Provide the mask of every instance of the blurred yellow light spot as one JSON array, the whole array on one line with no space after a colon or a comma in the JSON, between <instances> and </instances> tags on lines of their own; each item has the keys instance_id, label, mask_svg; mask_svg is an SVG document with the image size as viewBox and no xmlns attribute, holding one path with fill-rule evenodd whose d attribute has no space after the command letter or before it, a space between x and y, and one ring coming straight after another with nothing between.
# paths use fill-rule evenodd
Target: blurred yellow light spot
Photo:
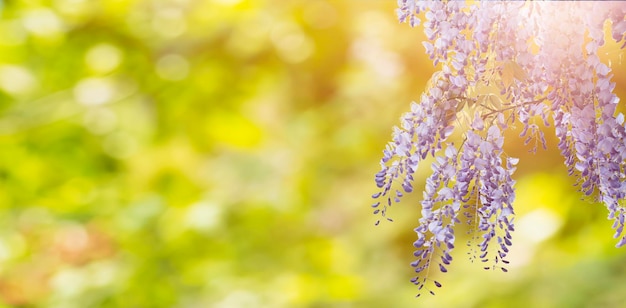
<instances>
[{"instance_id":1,"label":"blurred yellow light spot","mask_svg":"<svg viewBox=\"0 0 626 308\"><path fill-rule=\"evenodd\" d=\"M185 79L188 75L189 71L189 64L187 60L183 57L179 55L175 54L169 54L159 59L157 63L156 68L157 75L161 78L166 80L177 81Z\"/></svg>"},{"instance_id":2,"label":"blurred yellow light spot","mask_svg":"<svg viewBox=\"0 0 626 308\"><path fill-rule=\"evenodd\" d=\"M83 124L87 130L96 135L100 135L108 133L115 129L117 125L117 117L115 113L107 108L103 107L101 108L93 108L87 111L84 116L83 120Z\"/></svg>"},{"instance_id":3,"label":"blurred yellow light spot","mask_svg":"<svg viewBox=\"0 0 626 308\"><path fill-rule=\"evenodd\" d=\"M34 35L44 37L48 37L55 36L61 33L63 27L62 22L58 16L51 10L47 9L35 9L26 12L22 20L25 28Z\"/></svg>"},{"instance_id":4,"label":"blurred yellow light spot","mask_svg":"<svg viewBox=\"0 0 626 308\"><path fill-rule=\"evenodd\" d=\"M54 0L54 4L56 9L63 15L71 15L75 16L80 15L86 11L88 7L88 0Z\"/></svg>"},{"instance_id":5,"label":"blurred yellow light spot","mask_svg":"<svg viewBox=\"0 0 626 308\"><path fill-rule=\"evenodd\" d=\"M85 178L79 177L75 177L68 181L64 184L58 190L58 196L63 200L67 202L76 204L81 203L87 203L93 201L97 194L97 190L92 182Z\"/></svg>"},{"instance_id":6,"label":"blurred yellow light spot","mask_svg":"<svg viewBox=\"0 0 626 308\"><path fill-rule=\"evenodd\" d=\"M310 276L301 272L300 274L289 274L283 275L278 279L276 287L279 292L283 297L282 300L291 304L297 304L308 303L318 298L321 294L320 288L321 284Z\"/></svg>"},{"instance_id":7,"label":"blurred yellow light spot","mask_svg":"<svg viewBox=\"0 0 626 308\"><path fill-rule=\"evenodd\" d=\"M23 67L15 65L4 65L0 67L0 88L7 93L16 96L28 94L37 88L37 81L31 72L27 69Z\"/></svg>"},{"instance_id":8,"label":"blurred yellow light spot","mask_svg":"<svg viewBox=\"0 0 626 308\"><path fill-rule=\"evenodd\" d=\"M155 31L162 36L166 38L173 38L179 36L185 32L187 28L186 22L183 13L180 9L172 8L162 8L157 11L152 21L152 26Z\"/></svg>"},{"instance_id":9,"label":"blurred yellow light spot","mask_svg":"<svg viewBox=\"0 0 626 308\"><path fill-rule=\"evenodd\" d=\"M258 126L248 119L240 115L231 113L219 112L220 113L215 113L207 120L207 128L210 139L216 142L242 148L250 148L258 145L262 137L262 131Z\"/></svg>"},{"instance_id":10,"label":"blurred yellow light spot","mask_svg":"<svg viewBox=\"0 0 626 308\"><path fill-rule=\"evenodd\" d=\"M120 49L110 44L105 43L101 43L89 49L85 56L85 61L89 68L98 73L107 73L117 68L122 60L122 53Z\"/></svg>"},{"instance_id":11,"label":"blurred yellow light spot","mask_svg":"<svg viewBox=\"0 0 626 308\"><path fill-rule=\"evenodd\" d=\"M313 54L315 46L312 40L307 36L303 32L294 22L279 22L271 29L270 37L280 57L287 62L297 63L305 60Z\"/></svg>"},{"instance_id":12,"label":"blurred yellow light spot","mask_svg":"<svg viewBox=\"0 0 626 308\"><path fill-rule=\"evenodd\" d=\"M214 305L215 308L249 307L259 307L261 306L259 298L255 293L245 290L234 290L227 295L224 299Z\"/></svg>"},{"instance_id":13,"label":"blurred yellow light spot","mask_svg":"<svg viewBox=\"0 0 626 308\"><path fill-rule=\"evenodd\" d=\"M0 262L5 261L10 258L11 254L11 250L8 244L1 238L0 239Z\"/></svg>"},{"instance_id":14,"label":"blurred yellow light spot","mask_svg":"<svg viewBox=\"0 0 626 308\"><path fill-rule=\"evenodd\" d=\"M73 90L76 101L85 105L102 105L112 100L116 90L114 85L109 79L103 78L87 78L82 80L75 86Z\"/></svg>"},{"instance_id":15,"label":"blurred yellow light spot","mask_svg":"<svg viewBox=\"0 0 626 308\"><path fill-rule=\"evenodd\" d=\"M220 208L215 204L203 201L192 204L187 210L185 222L187 226L193 229L200 231L209 231L216 227L219 222L220 216Z\"/></svg>"},{"instance_id":16,"label":"blurred yellow light spot","mask_svg":"<svg viewBox=\"0 0 626 308\"><path fill-rule=\"evenodd\" d=\"M0 22L0 33L3 33L0 37L0 45L7 45L11 46L18 45L24 43L26 38L27 34L23 26L20 22L13 20L9 20Z\"/></svg>"},{"instance_id":17,"label":"blurred yellow light spot","mask_svg":"<svg viewBox=\"0 0 626 308\"><path fill-rule=\"evenodd\" d=\"M71 268L65 268L67 269L62 269L53 276L51 278L51 286L54 291L56 295L62 298L73 297L82 293L87 286L88 280L83 270Z\"/></svg>"},{"instance_id":18,"label":"blurred yellow light spot","mask_svg":"<svg viewBox=\"0 0 626 308\"><path fill-rule=\"evenodd\" d=\"M329 279L328 286L329 290L329 294L332 299L339 300L352 300L359 297L360 282L356 276L336 276Z\"/></svg>"},{"instance_id":19,"label":"blurred yellow light spot","mask_svg":"<svg viewBox=\"0 0 626 308\"><path fill-rule=\"evenodd\" d=\"M318 29L323 29L331 27L336 24L338 18L338 14L335 8L326 1L312 1L307 3L304 9L303 16L306 22L311 26Z\"/></svg>"},{"instance_id":20,"label":"blurred yellow light spot","mask_svg":"<svg viewBox=\"0 0 626 308\"><path fill-rule=\"evenodd\" d=\"M539 243L549 238L558 231L562 224L562 219L554 212L548 209L540 208L520 217L516 223L516 230L520 235L522 237L533 243Z\"/></svg>"},{"instance_id":21,"label":"blurred yellow light spot","mask_svg":"<svg viewBox=\"0 0 626 308\"><path fill-rule=\"evenodd\" d=\"M242 1L240 0L214 0L214 3L225 5L232 6L239 4Z\"/></svg>"},{"instance_id":22,"label":"blurred yellow light spot","mask_svg":"<svg viewBox=\"0 0 626 308\"><path fill-rule=\"evenodd\" d=\"M333 261L333 243L329 240L324 240L320 239L320 240L308 242L306 245L307 247L307 253L309 260L309 262L319 270L324 271L332 269Z\"/></svg>"},{"instance_id":23,"label":"blurred yellow light spot","mask_svg":"<svg viewBox=\"0 0 626 308\"><path fill-rule=\"evenodd\" d=\"M30 228L34 226L48 225L52 223L53 218L48 209L41 207L30 207L23 210L20 214L18 220L20 226L26 228Z\"/></svg>"},{"instance_id":24,"label":"blurred yellow light spot","mask_svg":"<svg viewBox=\"0 0 626 308\"><path fill-rule=\"evenodd\" d=\"M576 192L567 179L566 175L561 175L554 173L534 173L519 179L517 186L517 190L515 203L516 213L522 215L538 208L546 207L558 215L563 217L573 203L577 201L578 196L571 194Z\"/></svg>"},{"instance_id":25,"label":"blurred yellow light spot","mask_svg":"<svg viewBox=\"0 0 626 308\"><path fill-rule=\"evenodd\" d=\"M108 135L105 139L103 143L103 148L105 152L113 157L120 159L127 158L138 151L138 144L135 138L129 134L124 132L117 132Z\"/></svg>"},{"instance_id":26,"label":"blurred yellow light spot","mask_svg":"<svg viewBox=\"0 0 626 308\"><path fill-rule=\"evenodd\" d=\"M161 215L166 209L159 195L149 195L125 208L121 214L117 218L118 222L122 228L131 231L135 231L140 229L145 226L145 224Z\"/></svg>"},{"instance_id":27,"label":"blurred yellow light spot","mask_svg":"<svg viewBox=\"0 0 626 308\"><path fill-rule=\"evenodd\" d=\"M89 285L97 287L101 287L105 286L110 285L116 282L116 278L119 274L119 265L115 261L107 260L97 261L90 263L87 267L87 273L89 281Z\"/></svg>"},{"instance_id":28,"label":"blurred yellow light spot","mask_svg":"<svg viewBox=\"0 0 626 308\"><path fill-rule=\"evenodd\" d=\"M6 232L0 233L0 262L4 261L20 256L26 249L26 243L23 236L17 232Z\"/></svg>"},{"instance_id":29,"label":"blurred yellow light spot","mask_svg":"<svg viewBox=\"0 0 626 308\"><path fill-rule=\"evenodd\" d=\"M263 49L270 47L268 37L273 20L273 17L266 13L258 13L255 17L245 21L245 24L242 23L240 27L236 27L228 39L226 46L231 53L235 55L239 55L244 57L251 56L259 52Z\"/></svg>"}]
</instances>

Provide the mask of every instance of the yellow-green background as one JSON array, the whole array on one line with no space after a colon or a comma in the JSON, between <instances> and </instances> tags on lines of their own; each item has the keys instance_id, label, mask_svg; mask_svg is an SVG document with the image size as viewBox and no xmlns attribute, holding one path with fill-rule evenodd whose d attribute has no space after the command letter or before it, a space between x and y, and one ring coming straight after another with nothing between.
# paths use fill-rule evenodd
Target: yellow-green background
<instances>
[{"instance_id":1,"label":"yellow-green background","mask_svg":"<svg viewBox=\"0 0 626 308\"><path fill-rule=\"evenodd\" d=\"M616 249L604 206L580 199L551 137L548 150L531 155L516 131L507 136L507 153L522 158L517 174L517 225L508 273L482 270L482 264L470 264L465 254L465 237L460 236L449 273L432 276L443 284L437 295L414 299L417 290L410 284L413 232L419 218L419 190L390 210L396 222L374 227L369 205L381 152L400 116L419 95L434 69L423 53L421 30L396 23L393 0L151 0L3 0L0 23L0 303L5 307L621 307L626 301L626 249ZM623 71L621 52L615 46L603 48L603 59L611 58L614 70ZM419 170L416 187L422 187L428 163ZM618 89L625 83L619 74Z\"/></svg>"}]
</instances>

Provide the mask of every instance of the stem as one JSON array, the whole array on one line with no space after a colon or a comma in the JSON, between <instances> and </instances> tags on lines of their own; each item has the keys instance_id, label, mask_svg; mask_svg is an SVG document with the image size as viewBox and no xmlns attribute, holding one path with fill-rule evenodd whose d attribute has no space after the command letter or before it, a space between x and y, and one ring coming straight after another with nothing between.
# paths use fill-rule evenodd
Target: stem
<instances>
[{"instance_id":1,"label":"stem","mask_svg":"<svg viewBox=\"0 0 626 308\"><path fill-rule=\"evenodd\" d=\"M492 115L498 113L524 106L535 104L543 102L546 98L542 98L540 99L531 101L509 106L498 110L492 110L494 109L488 108L489 109L494 111L492 111L483 115L483 120Z\"/></svg>"}]
</instances>

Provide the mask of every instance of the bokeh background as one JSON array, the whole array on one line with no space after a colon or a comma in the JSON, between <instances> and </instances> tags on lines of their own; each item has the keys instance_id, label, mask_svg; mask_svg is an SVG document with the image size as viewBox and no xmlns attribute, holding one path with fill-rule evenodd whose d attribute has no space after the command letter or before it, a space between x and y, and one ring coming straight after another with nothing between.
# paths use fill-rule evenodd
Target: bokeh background
<instances>
[{"instance_id":1,"label":"bokeh background","mask_svg":"<svg viewBox=\"0 0 626 308\"><path fill-rule=\"evenodd\" d=\"M616 248L604 206L580 198L551 136L548 141L550 149L532 155L514 130L507 137L506 152L521 159L517 174L517 223L509 272L487 271L468 261L462 236L448 274L433 274L444 285L436 295L415 299L416 290L410 282L414 231L419 215L419 192L412 194L390 212L395 221L375 227L369 206L381 151L399 117L420 94L435 68L423 54L421 30L396 23L393 0L3 0L0 9L0 307L590 307L621 307L626 301L626 250ZM622 53L617 45L604 46L602 58L612 61L620 96L625 98ZM429 163L418 171L417 187L422 187Z\"/></svg>"}]
</instances>

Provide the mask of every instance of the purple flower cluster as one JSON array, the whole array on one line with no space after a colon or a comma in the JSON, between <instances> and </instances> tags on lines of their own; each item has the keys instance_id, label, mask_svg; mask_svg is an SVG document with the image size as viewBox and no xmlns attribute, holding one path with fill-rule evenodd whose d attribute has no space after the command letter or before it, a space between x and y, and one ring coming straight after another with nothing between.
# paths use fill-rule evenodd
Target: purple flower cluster
<instances>
[{"instance_id":1,"label":"purple flower cluster","mask_svg":"<svg viewBox=\"0 0 626 308\"><path fill-rule=\"evenodd\" d=\"M611 22L611 35L616 42L626 41L626 4L617 2L585 2L564 4L556 2L484 2L469 4L463 1L432 1L398 0L397 14L400 22L408 22L412 27L420 25L420 17L425 18L423 27L428 40L422 43L434 65L441 68L432 78L420 101L411 103L411 111L401 116L401 127L394 127L392 138L383 152L380 171L374 177L380 190L375 194L374 213L390 220L387 211L392 204L399 202L404 193L412 193L415 170L427 156L433 156L432 173L427 179L421 203L421 217L415 231L418 239L414 242L416 260L410 264L418 275L410 281L433 294L430 284L441 287L441 283L428 277L432 263L444 274L452 260L451 253L455 246L455 228L463 214L473 234L471 245L474 257L491 264L486 269L499 268L506 272L506 257L512 242L515 189L512 175L518 160L503 152L504 138L502 132L515 122L522 124L525 143L535 141L534 152L540 142L545 147L544 133L536 122L553 127L569 173L577 177L581 191L587 195L594 195L609 209L609 219L614 220L615 238L620 238L616 247L626 245L624 227L626 188L626 132L624 115L615 111L619 99L613 92L615 86L610 67L599 60L598 48L604 45L604 25ZM455 129L461 129L462 141L458 147L449 138Z\"/></svg>"},{"instance_id":2,"label":"purple flower cluster","mask_svg":"<svg viewBox=\"0 0 626 308\"><path fill-rule=\"evenodd\" d=\"M436 86L432 87L427 94L422 95L421 104L413 103L410 112L405 114L402 118L402 128L394 127L392 141L388 143L381 161L381 170L375 175L376 185L383 190L371 196L380 200L372 204L375 213L392 220L386 216L387 209L395 202L399 202L404 193L399 189L395 189L392 193L392 186L400 178L402 190L407 193L413 192L413 175L417 168L419 162L429 154L433 155L441 149L443 141L447 139L453 131L454 127L450 125L448 116L456 109L457 100L451 100L444 96L443 89L450 86L445 82L436 82ZM445 100L446 103L437 103Z\"/></svg>"}]
</instances>

